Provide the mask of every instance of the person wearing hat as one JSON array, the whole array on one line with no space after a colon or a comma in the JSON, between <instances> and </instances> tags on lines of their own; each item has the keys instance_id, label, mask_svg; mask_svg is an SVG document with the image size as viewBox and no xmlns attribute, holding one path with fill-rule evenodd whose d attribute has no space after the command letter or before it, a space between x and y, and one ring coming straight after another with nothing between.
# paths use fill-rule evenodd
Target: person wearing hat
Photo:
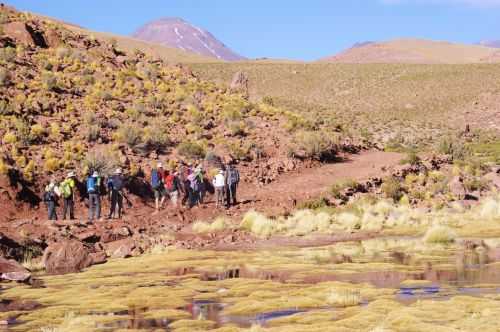
<instances>
[{"instance_id":1,"label":"person wearing hat","mask_svg":"<svg viewBox=\"0 0 500 332\"><path fill-rule=\"evenodd\" d=\"M53 178L50 182L45 188L45 190L43 198L44 201L47 206L48 212L48 220L57 220L56 207L56 203L57 199L59 190L55 183L56 183L55 179Z\"/></svg>"},{"instance_id":2,"label":"person wearing hat","mask_svg":"<svg viewBox=\"0 0 500 332\"><path fill-rule=\"evenodd\" d=\"M163 182L165 174L162 163L158 161L157 168L152 169L151 176L151 186L153 190L155 199L155 211L158 212L161 207L163 207L166 197L166 192L165 187Z\"/></svg>"},{"instance_id":3,"label":"person wearing hat","mask_svg":"<svg viewBox=\"0 0 500 332\"><path fill-rule=\"evenodd\" d=\"M63 198L63 220L66 220L66 216L69 215L69 220L74 220L74 214L75 190L76 184L75 179L76 175L74 171L70 171L67 175L65 180L61 184L59 189Z\"/></svg>"},{"instance_id":4,"label":"person wearing hat","mask_svg":"<svg viewBox=\"0 0 500 332\"><path fill-rule=\"evenodd\" d=\"M88 201L89 209L89 223L92 223L95 216L95 221L100 219L101 212L100 195L101 179L98 172L94 171L87 179L87 191L89 199Z\"/></svg>"},{"instance_id":5,"label":"person wearing hat","mask_svg":"<svg viewBox=\"0 0 500 332\"><path fill-rule=\"evenodd\" d=\"M225 179L224 172L221 168L217 174L214 178L213 181L213 185L215 189L216 199L216 208L223 207L224 205L224 197Z\"/></svg>"},{"instance_id":6,"label":"person wearing hat","mask_svg":"<svg viewBox=\"0 0 500 332\"><path fill-rule=\"evenodd\" d=\"M125 185L124 180L122 173L123 173L121 168L117 168L112 176L108 180L107 186L109 191L110 198L111 204L108 219L111 219L118 215L118 219L122 217L123 207L123 190Z\"/></svg>"}]
</instances>

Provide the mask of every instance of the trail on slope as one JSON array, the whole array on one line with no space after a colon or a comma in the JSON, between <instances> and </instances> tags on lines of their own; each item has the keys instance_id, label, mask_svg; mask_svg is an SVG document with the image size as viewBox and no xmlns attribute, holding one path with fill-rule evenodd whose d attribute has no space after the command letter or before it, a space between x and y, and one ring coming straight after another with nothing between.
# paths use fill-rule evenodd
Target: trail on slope
<instances>
[{"instance_id":1,"label":"trail on slope","mask_svg":"<svg viewBox=\"0 0 500 332\"><path fill-rule=\"evenodd\" d=\"M369 151L354 155L346 155L344 161L338 163L326 164L319 167L307 169L303 169L299 171L285 174L279 177L277 181L265 186L260 186L244 184L240 191L239 200L244 202L247 201L254 202L252 208L266 212L274 212L279 205L286 205L294 200L299 202L308 199L316 198L327 191L334 184L346 180L352 180L359 181L366 180L372 177L378 177L383 175L383 167L390 167L398 165L404 156L400 153L396 153L377 151Z\"/></svg>"}]
</instances>

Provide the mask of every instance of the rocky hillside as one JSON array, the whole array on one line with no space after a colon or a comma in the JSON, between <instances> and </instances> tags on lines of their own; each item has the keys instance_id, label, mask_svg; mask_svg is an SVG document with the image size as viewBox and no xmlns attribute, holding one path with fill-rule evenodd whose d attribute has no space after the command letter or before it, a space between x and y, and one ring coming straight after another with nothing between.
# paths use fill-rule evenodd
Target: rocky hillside
<instances>
[{"instance_id":1,"label":"rocky hillside","mask_svg":"<svg viewBox=\"0 0 500 332\"><path fill-rule=\"evenodd\" d=\"M446 42L415 39L399 39L385 42L376 42L360 43L351 48L340 53L334 56L325 58L321 60L325 62L346 63L407 63L430 64L451 64L474 63L487 63L499 61L498 50L487 46L457 44Z\"/></svg>"},{"instance_id":2,"label":"rocky hillside","mask_svg":"<svg viewBox=\"0 0 500 332\"><path fill-rule=\"evenodd\" d=\"M324 121L310 121L297 114L274 107L271 102L249 102L246 97L246 78L241 73L230 88L198 79L187 67L167 65L163 60L149 57L139 51L132 54L120 50L117 46L86 35L75 33L51 21L42 20L2 6L0 18L0 136L2 143L0 150L0 206L6 206L2 214L23 212L17 204L20 200L31 206L38 206L41 191L48 178L54 176L61 178L68 170L75 169L82 178L90 168L100 169L105 174L118 165L133 175L145 174L150 164L159 158L167 160L172 167L179 161L196 162L203 159L212 163L222 159L239 161L250 170L259 169L258 173L248 171L250 180L267 181L270 172L281 172L290 158L323 159L333 155L341 143L339 131Z\"/></svg>"},{"instance_id":3,"label":"rocky hillside","mask_svg":"<svg viewBox=\"0 0 500 332\"><path fill-rule=\"evenodd\" d=\"M222 60L231 61L243 60L244 58L234 52L221 42L214 37L210 32L194 26L180 18L163 18L148 23L137 30L132 37L142 40L166 46L173 47L189 52Z\"/></svg>"}]
</instances>

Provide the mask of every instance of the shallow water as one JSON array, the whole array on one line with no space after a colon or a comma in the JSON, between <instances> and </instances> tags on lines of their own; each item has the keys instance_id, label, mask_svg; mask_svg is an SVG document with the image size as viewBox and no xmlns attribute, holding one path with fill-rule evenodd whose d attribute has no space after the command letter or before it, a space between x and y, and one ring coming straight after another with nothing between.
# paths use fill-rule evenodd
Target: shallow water
<instances>
[{"instance_id":1,"label":"shallow water","mask_svg":"<svg viewBox=\"0 0 500 332\"><path fill-rule=\"evenodd\" d=\"M500 264L488 248L465 250L456 244L444 245L427 245L417 238L387 238L343 243L319 248L283 249L271 251L235 252L174 251L124 260L116 260L75 275L42 277L44 288L7 284L0 294L2 299L30 300L43 305L31 311L24 310L0 312L5 323L17 323L3 328L14 331L26 331L57 327L62 331L92 331L137 330L200 331L232 326L237 332L258 324L268 330L278 329L289 330L294 326L308 324L308 329L329 322L345 329L346 319L361 319L380 314L381 309L375 309L380 301L390 301L386 307L396 312L404 307L414 310L422 310L422 304L431 306L434 301L458 301L453 307L462 308L462 301L480 301L487 308L500 305ZM456 320L439 324L456 324ZM364 324L373 324L368 319Z\"/></svg>"}]
</instances>

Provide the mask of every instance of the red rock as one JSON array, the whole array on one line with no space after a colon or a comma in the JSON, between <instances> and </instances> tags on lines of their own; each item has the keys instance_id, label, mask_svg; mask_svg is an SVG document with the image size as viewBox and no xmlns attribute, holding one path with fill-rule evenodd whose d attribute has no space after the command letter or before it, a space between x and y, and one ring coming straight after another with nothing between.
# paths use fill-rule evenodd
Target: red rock
<instances>
[{"instance_id":1,"label":"red rock","mask_svg":"<svg viewBox=\"0 0 500 332\"><path fill-rule=\"evenodd\" d=\"M93 260L88 249L80 242L76 240L66 240L49 245L45 250L43 257L43 263L48 274L62 274L78 272L87 267L92 266Z\"/></svg>"},{"instance_id":2,"label":"red rock","mask_svg":"<svg viewBox=\"0 0 500 332\"><path fill-rule=\"evenodd\" d=\"M113 258L125 258L133 256L133 251L136 247L134 240L130 238L124 239L112 242L106 244L106 251L107 255Z\"/></svg>"},{"instance_id":3,"label":"red rock","mask_svg":"<svg viewBox=\"0 0 500 332\"><path fill-rule=\"evenodd\" d=\"M28 281L31 277L31 273L20 264L13 260L8 260L0 256L0 279L5 280L23 282Z\"/></svg>"},{"instance_id":4,"label":"red rock","mask_svg":"<svg viewBox=\"0 0 500 332\"><path fill-rule=\"evenodd\" d=\"M17 21L18 22L11 22L4 25L3 28L4 34L8 36L18 42L24 44L31 46L47 47L44 37L40 32L38 32L32 27L26 23Z\"/></svg>"}]
</instances>

